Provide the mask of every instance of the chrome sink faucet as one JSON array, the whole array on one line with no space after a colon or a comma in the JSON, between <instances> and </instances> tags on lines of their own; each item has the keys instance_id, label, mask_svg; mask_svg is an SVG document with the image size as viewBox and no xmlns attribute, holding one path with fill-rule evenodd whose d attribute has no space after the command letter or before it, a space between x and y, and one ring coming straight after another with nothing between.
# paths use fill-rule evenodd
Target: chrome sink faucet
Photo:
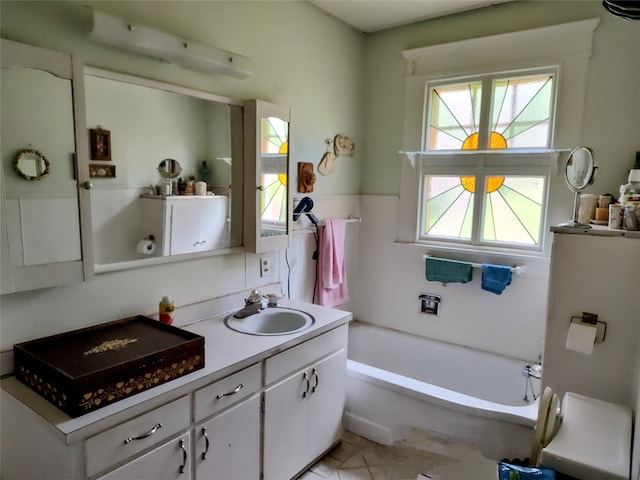
<instances>
[{"instance_id":1,"label":"chrome sink faucet","mask_svg":"<svg viewBox=\"0 0 640 480\"><path fill-rule=\"evenodd\" d=\"M249 297L245 299L245 307L240 310L233 315L237 318L242 318L259 313L262 310L267 307L267 301L263 295L257 290L253 290L249 296Z\"/></svg>"}]
</instances>

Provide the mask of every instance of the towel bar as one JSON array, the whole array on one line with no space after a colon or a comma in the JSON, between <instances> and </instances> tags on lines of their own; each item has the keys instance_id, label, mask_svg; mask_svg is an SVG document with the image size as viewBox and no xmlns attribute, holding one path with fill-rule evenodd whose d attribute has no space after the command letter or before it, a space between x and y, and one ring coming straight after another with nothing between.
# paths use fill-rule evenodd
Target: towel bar
<instances>
[{"instance_id":1,"label":"towel bar","mask_svg":"<svg viewBox=\"0 0 640 480\"><path fill-rule=\"evenodd\" d=\"M297 227L299 228L292 227L291 231L294 232L311 231L315 230L315 228L308 226L310 227ZM347 223L361 223L362 221L363 220L359 217L354 217L350 216L344 220ZM322 226L326 224L324 218L323 220L319 220L318 225Z\"/></svg>"},{"instance_id":2,"label":"towel bar","mask_svg":"<svg viewBox=\"0 0 640 480\"><path fill-rule=\"evenodd\" d=\"M512 273L519 275L520 274L524 271L525 267L523 266L512 266L511 269ZM473 268L482 268L483 264L471 262L469 262ZM429 255L422 255L422 259L424 260L433 256ZM437 257L432 257L435 258Z\"/></svg>"}]
</instances>

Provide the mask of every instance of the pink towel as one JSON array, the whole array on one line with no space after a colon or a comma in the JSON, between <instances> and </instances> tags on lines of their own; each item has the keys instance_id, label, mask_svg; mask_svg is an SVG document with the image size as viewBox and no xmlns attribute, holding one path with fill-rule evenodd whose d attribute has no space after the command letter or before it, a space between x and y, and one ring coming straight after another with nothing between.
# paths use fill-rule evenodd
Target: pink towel
<instances>
[{"instance_id":1,"label":"pink towel","mask_svg":"<svg viewBox=\"0 0 640 480\"><path fill-rule=\"evenodd\" d=\"M319 227L318 283L316 293L315 303L326 306L335 307L343 304L349 301L344 254L345 219L327 219L324 226Z\"/></svg>"}]
</instances>

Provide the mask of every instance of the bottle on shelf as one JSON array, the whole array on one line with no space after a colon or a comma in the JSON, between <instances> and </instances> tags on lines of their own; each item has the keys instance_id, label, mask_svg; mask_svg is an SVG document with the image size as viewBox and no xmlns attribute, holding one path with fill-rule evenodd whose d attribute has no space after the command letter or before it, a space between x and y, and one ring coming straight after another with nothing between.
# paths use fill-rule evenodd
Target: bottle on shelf
<instances>
[{"instance_id":1,"label":"bottle on shelf","mask_svg":"<svg viewBox=\"0 0 640 480\"><path fill-rule=\"evenodd\" d=\"M202 165L199 170L199 181L202 181L208 183L209 181L209 172L206 161L202 161Z\"/></svg>"}]
</instances>

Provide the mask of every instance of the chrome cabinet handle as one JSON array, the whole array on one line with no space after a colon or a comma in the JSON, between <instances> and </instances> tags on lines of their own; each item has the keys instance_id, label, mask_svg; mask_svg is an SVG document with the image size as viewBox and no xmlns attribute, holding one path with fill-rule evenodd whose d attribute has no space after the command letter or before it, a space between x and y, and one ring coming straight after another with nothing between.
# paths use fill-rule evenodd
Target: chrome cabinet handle
<instances>
[{"instance_id":1,"label":"chrome cabinet handle","mask_svg":"<svg viewBox=\"0 0 640 480\"><path fill-rule=\"evenodd\" d=\"M315 393L317 388L319 384L319 377L316 368L313 368L312 371L312 377L315 376L315 383L311 390L311 393Z\"/></svg>"},{"instance_id":2,"label":"chrome cabinet handle","mask_svg":"<svg viewBox=\"0 0 640 480\"><path fill-rule=\"evenodd\" d=\"M205 439L205 448L204 452L202 452L201 456L202 460L205 460L210 446L210 442L208 436L206 432L207 428L203 426L202 431L202 435Z\"/></svg>"},{"instance_id":3,"label":"chrome cabinet handle","mask_svg":"<svg viewBox=\"0 0 640 480\"><path fill-rule=\"evenodd\" d=\"M152 428L147 432L138 436L133 437L129 437L124 440L124 444L127 444L135 440L140 440L148 437L156 433L158 429L162 428L162 424L158 423Z\"/></svg>"},{"instance_id":4,"label":"chrome cabinet handle","mask_svg":"<svg viewBox=\"0 0 640 480\"><path fill-rule=\"evenodd\" d=\"M309 395L310 383L310 379L306 372L304 372L303 379L306 383L306 388L302 395L303 398L307 397L308 393Z\"/></svg>"},{"instance_id":5,"label":"chrome cabinet handle","mask_svg":"<svg viewBox=\"0 0 640 480\"><path fill-rule=\"evenodd\" d=\"M182 451L183 457L183 461L181 466L180 464L179 473L183 475L187 462L188 456L184 440L180 440L180 448Z\"/></svg>"},{"instance_id":6,"label":"chrome cabinet handle","mask_svg":"<svg viewBox=\"0 0 640 480\"><path fill-rule=\"evenodd\" d=\"M236 387L233 391L225 393L218 394L215 398L218 399L222 399L222 398L236 394L244 387L243 383L238 384Z\"/></svg>"},{"instance_id":7,"label":"chrome cabinet handle","mask_svg":"<svg viewBox=\"0 0 640 480\"><path fill-rule=\"evenodd\" d=\"M82 188L86 189L84 190L89 190L93 188L93 184L89 181L86 181L82 183Z\"/></svg>"}]
</instances>

